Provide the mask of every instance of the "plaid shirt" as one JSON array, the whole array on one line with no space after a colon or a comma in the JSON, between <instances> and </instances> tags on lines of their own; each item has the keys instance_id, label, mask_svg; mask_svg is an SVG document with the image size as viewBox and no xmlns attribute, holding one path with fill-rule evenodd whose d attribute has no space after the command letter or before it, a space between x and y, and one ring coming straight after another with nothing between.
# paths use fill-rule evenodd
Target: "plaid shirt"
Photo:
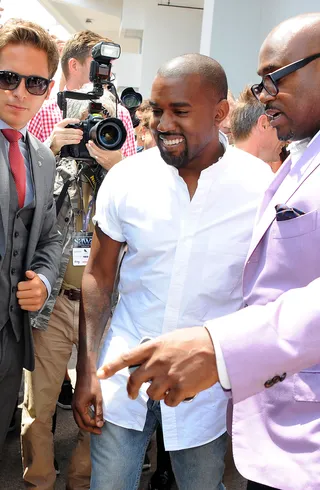
<instances>
[{"instance_id":1,"label":"plaid shirt","mask_svg":"<svg viewBox=\"0 0 320 490\"><path fill-rule=\"evenodd\" d=\"M28 130L42 142L46 141L50 136L56 123L61 122L62 120L62 113L55 99L45 101L43 105L36 115L31 119L28 125ZM130 115L128 110L122 106L118 104L118 117L122 120L127 132L127 138L121 150L124 158L136 154L136 147L134 135L134 131Z\"/></svg>"}]
</instances>

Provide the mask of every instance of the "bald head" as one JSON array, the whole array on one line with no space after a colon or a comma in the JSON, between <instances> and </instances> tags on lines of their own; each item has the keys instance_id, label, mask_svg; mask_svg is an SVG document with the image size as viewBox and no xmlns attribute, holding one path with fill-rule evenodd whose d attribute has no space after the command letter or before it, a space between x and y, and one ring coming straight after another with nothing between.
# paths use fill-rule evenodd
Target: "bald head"
<instances>
[{"instance_id":1,"label":"bald head","mask_svg":"<svg viewBox=\"0 0 320 490\"><path fill-rule=\"evenodd\" d=\"M310 13L308 14L303 14L286 20L273 29L267 37L261 48L261 53L267 50L269 52L277 52L281 57L285 56L290 62L320 51L320 13Z\"/></svg>"},{"instance_id":2,"label":"bald head","mask_svg":"<svg viewBox=\"0 0 320 490\"><path fill-rule=\"evenodd\" d=\"M296 140L313 137L320 129L320 93L319 89L320 81L320 50L320 13L312 13L296 16L283 22L271 31L262 45L259 56L259 64L258 73L263 76L266 84L260 95L260 100L266 107L266 113L271 119L272 126L276 128L279 138L283 140ZM292 66L288 71L288 64ZM270 80L273 85L270 89ZM271 75L270 79L265 77Z\"/></svg>"},{"instance_id":3,"label":"bald head","mask_svg":"<svg viewBox=\"0 0 320 490\"><path fill-rule=\"evenodd\" d=\"M204 87L217 97L219 100L227 98L228 90L227 78L224 70L220 64L215 60L209 57L199 54L187 54L175 58L162 65L158 71L157 75L164 78L185 78L191 75L197 75L200 77Z\"/></svg>"}]
</instances>

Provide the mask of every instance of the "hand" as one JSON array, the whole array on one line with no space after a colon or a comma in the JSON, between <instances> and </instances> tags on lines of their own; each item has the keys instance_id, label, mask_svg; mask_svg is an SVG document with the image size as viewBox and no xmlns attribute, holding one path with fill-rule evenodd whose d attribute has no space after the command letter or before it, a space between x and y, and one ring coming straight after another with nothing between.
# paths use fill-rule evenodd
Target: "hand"
<instances>
[{"instance_id":1,"label":"hand","mask_svg":"<svg viewBox=\"0 0 320 490\"><path fill-rule=\"evenodd\" d=\"M131 365L142 365L129 376L127 388L129 397L133 399L137 398L141 385L145 382L151 382L146 394L153 400L163 400L169 406L176 406L187 398L193 397L199 392L210 387L218 381L218 377L214 349L211 338L206 328L202 327L195 327L184 329L180 329L147 342L103 366L98 370L97 375L100 379L108 378L120 370Z\"/></svg>"},{"instance_id":2,"label":"hand","mask_svg":"<svg viewBox=\"0 0 320 490\"><path fill-rule=\"evenodd\" d=\"M83 132L79 129L70 128L66 128L67 125L72 124L79 124L80 120L72 118L65 118L60 122L55 125L53 131L51 135L51 143L50 148L54 155L58 154L62 147L66 145L79 144L83 137Z\"/></svg>"},{"instance_id":3,"label":"hand","mask_svg":"<svg viewBox=\"0 0 320 490\"><path fill-rule=\"evenodd\" d=\"M73 398L73 413L75 421L80 428L88 432L96 434L101 434L101 428L104 424L102 405L102 396L100 383L95 373L82 374L78 372L77 381ZM92 413L92 405L94 408L94 413Z\"/></svg>"},{"instance_id":4,"label":"hand","mask_svg":"<svg viewBox=\"0 0 320 490\"><path fill-rule=\"evenodd\" d=\"M16 294L21 309L28 311L37 311L41 309L47 299L48 294L47 289L44 283L34 271L28 270L25 274L27 280L19 282L17 286L18 290Z\"/></svg>"},{"instance_id":5,"label":"hand","mask_svg":"<svg viewBox=\"0 0 320 490\"><path fill-rule=\"evenodd\" d=\"M122 155L120 150L117 151L100 149L94 142L90 140L86 146L91 157L95 159L97 163L99 163L104 169L109 170L117 163L122 160Z\"/></svg>"}]
</instances>

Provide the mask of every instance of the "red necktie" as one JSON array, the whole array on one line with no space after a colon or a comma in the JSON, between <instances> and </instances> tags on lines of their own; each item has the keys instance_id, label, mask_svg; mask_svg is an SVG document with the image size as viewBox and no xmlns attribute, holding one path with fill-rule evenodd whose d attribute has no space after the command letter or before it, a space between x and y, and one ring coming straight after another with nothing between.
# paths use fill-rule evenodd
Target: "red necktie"
<instances>
[{"instance_id":1,"label":"red necktie","mask_svg":"<svg viewBox=\"0 0 320 490\"><path fill-rule=\"evenodd\" d=\"M18 131L13 129L4 129L1 131L10 144L9 147L9 161L13 178L15 182L18 198L19 208L23 208L25 199L26 189L26 171L24 158L21 152L18 141L22 138L22 134Z\"/></svg>"}]
</instances>

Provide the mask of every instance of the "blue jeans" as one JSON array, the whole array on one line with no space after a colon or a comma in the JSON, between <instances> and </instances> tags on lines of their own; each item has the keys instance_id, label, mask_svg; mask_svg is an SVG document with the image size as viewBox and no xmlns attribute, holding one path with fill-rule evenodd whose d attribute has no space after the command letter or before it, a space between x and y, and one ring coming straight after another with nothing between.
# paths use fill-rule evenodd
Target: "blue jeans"
<instances>
[{"instance_id":1,"label":"blue jeans","mask_svg":"<svg viewBox=\"0 0 320 490\"><path fill-rule=\"evenodd\" d=\"M144 458L150 439L161 419L160 403L149 400L145 426L142 432L117 426L109 422L105 422L101 435L91 435L91 451L92 469L90 490L138 490ZM207 444L194 448L169 452L178 488L182 490L192 490L196 489L207 490L225 490L222 480L224 469L224 460L227 444L227 434L225 433L217 439Z\"/></svg>"}]
</instances>

